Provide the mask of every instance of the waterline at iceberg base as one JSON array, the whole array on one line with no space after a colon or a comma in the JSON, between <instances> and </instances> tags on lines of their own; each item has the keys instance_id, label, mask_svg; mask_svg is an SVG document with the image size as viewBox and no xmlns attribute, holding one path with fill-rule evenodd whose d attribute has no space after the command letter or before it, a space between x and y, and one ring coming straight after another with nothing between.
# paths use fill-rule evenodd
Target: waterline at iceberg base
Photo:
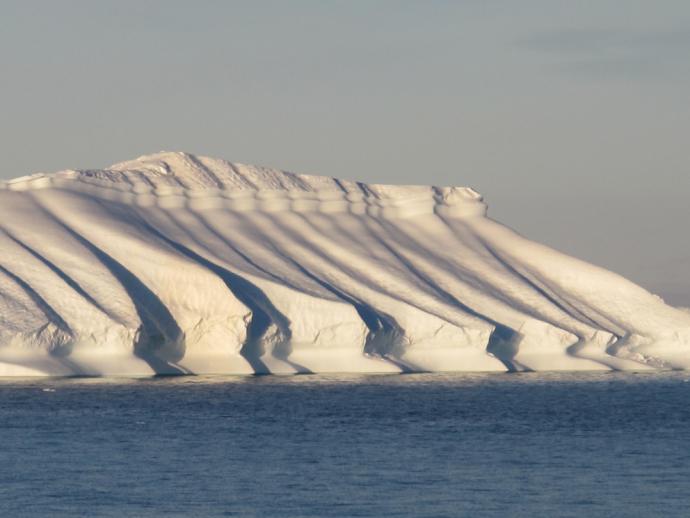
<instances>
[{"instance_id":1,"label":"waterline at iceberg base","mask_svg":"<svg viewBox=\"0 0 690 518\"><path fill-rule=\"evenodd\" d=\"M487 217L483 198L471 188L378 185L284 172L181 153L159 153L99 170L72 170L28 176L0 184L0 376L65 375L136 375L182 373L253 373L686 369L690 367L690 313L668 306L658 297L618 275L529 240Z\"/></svg>"}]
</instances>

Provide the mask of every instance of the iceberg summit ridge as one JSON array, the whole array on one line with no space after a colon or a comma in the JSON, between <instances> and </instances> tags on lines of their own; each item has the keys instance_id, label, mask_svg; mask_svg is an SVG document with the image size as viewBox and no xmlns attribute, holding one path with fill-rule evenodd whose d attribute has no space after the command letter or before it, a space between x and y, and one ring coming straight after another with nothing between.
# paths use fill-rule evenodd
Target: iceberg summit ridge
<instances>
[{"instance_id":1,"label":"iceberg summit ridge","mask_svg":"<svg viewBox=\"0 0 690 518\"><path fill-rule=\"evenodd\" d=\"M386 215L413 214L435 210L486 213L486 207L478 193L469 187L438 187L415 185L407 186L372 184L312 175L303 175L273 169L233 163L179 152L162 152L114 165L104 170L69 170L51 174L37 174L1 183L0 188L17 191L41 189L53 187L87 193L99 198L142 206L162 205L167 208L186 206L192 209L221 208L239 210L349 212L367 212Z\"/></svg>"},{"instance_id":2,"label":"iceberg summit ridge","mask_svg":"<svg viewBox=\"0 0 690 518\"><path fill-rule=\"evenodd\" d=\"M690 313L666 305L660 298L620 276L527 239L487 217L483 198L472 188L380 185L279 171L188 154L163 152L97 170L71 170L28 176L0 183L0 375L139 375L181 373L263 373L649 369L690 368Z\"/></svg>"}]
</instances>

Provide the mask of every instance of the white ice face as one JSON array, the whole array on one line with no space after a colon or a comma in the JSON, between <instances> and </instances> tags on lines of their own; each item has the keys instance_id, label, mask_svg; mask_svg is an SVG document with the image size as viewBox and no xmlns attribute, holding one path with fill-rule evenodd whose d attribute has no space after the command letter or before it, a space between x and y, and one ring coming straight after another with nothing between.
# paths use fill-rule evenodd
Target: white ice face
<instances>
[{"instance_id":1,"label":"white ice face","mask_svg":"<svg viewBox=\"0 0 690 518\"><path fill-rule=\"evenodd\" d=\"M0 184L0 375L303 372L359 372L689 368L690 364L690 313L665 305L661 299L617 275L528 240L487 217L483 198L471 188L373 185L318 176L299 175L180 153L160 153L100 170L59 172L51 175L33 175Z\"/></svg>"}]
</instances>

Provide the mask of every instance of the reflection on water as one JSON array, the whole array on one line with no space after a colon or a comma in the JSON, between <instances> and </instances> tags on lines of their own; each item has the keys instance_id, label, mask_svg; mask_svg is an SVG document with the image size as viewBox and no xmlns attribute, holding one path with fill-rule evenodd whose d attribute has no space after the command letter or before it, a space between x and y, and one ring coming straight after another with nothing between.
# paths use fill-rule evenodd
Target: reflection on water
<instances>
[{"instance_id":1,"label":"reflection on water","mask_svg":"<svg viewBox=\"0 0 690 518\"><path fill-rule=\"evenodd\" d=\"M690 374L685 372L620 373L575 373L252 376L206 377L0 379L0 513L4 516L307 516L453 516L616 515L639 516L661 514L683 516L690 503L686 489L690 468Z\"/></svg>"},{"instance_id":2,"label":"reflection on water","mask_svg":"<svg viewBox=\"0 0 690 518\"><path fill-rule=\"evenodd\" d=\"M238 384L265 385L322 385L355 384L405 386L422 384L462 386L479 383L519 385L564 382L577 384L590 383L605 383L690 382L690 371L652 370L639 372L617 371L568 371L524 372L483 372L380 374L362 373L311 374L305 375L215 375L149 376L73 377L0 377L0 391L14 386L18 388L32 385L38 387L55 386L157 384L169 386L178 386L219 384L232 385Z\"/></svg>"}]
</instances>

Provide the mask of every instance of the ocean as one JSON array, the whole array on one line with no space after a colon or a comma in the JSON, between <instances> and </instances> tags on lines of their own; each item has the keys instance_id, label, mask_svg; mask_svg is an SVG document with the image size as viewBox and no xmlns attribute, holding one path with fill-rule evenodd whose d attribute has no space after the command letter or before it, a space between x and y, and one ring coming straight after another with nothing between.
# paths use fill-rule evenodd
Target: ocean
<instances>
[{"instance_id":1,"label":"ocean","mask_svg":"<svg viewBox=\"0 0 690 518\"><path fill-rule=\"evenodd\" d=\"M280 517L633 516L690 516L690 372L623 373L578 373L335 375L204 377L0 379L0 517L178 517Z\"/></svg>"}]
</instances>

